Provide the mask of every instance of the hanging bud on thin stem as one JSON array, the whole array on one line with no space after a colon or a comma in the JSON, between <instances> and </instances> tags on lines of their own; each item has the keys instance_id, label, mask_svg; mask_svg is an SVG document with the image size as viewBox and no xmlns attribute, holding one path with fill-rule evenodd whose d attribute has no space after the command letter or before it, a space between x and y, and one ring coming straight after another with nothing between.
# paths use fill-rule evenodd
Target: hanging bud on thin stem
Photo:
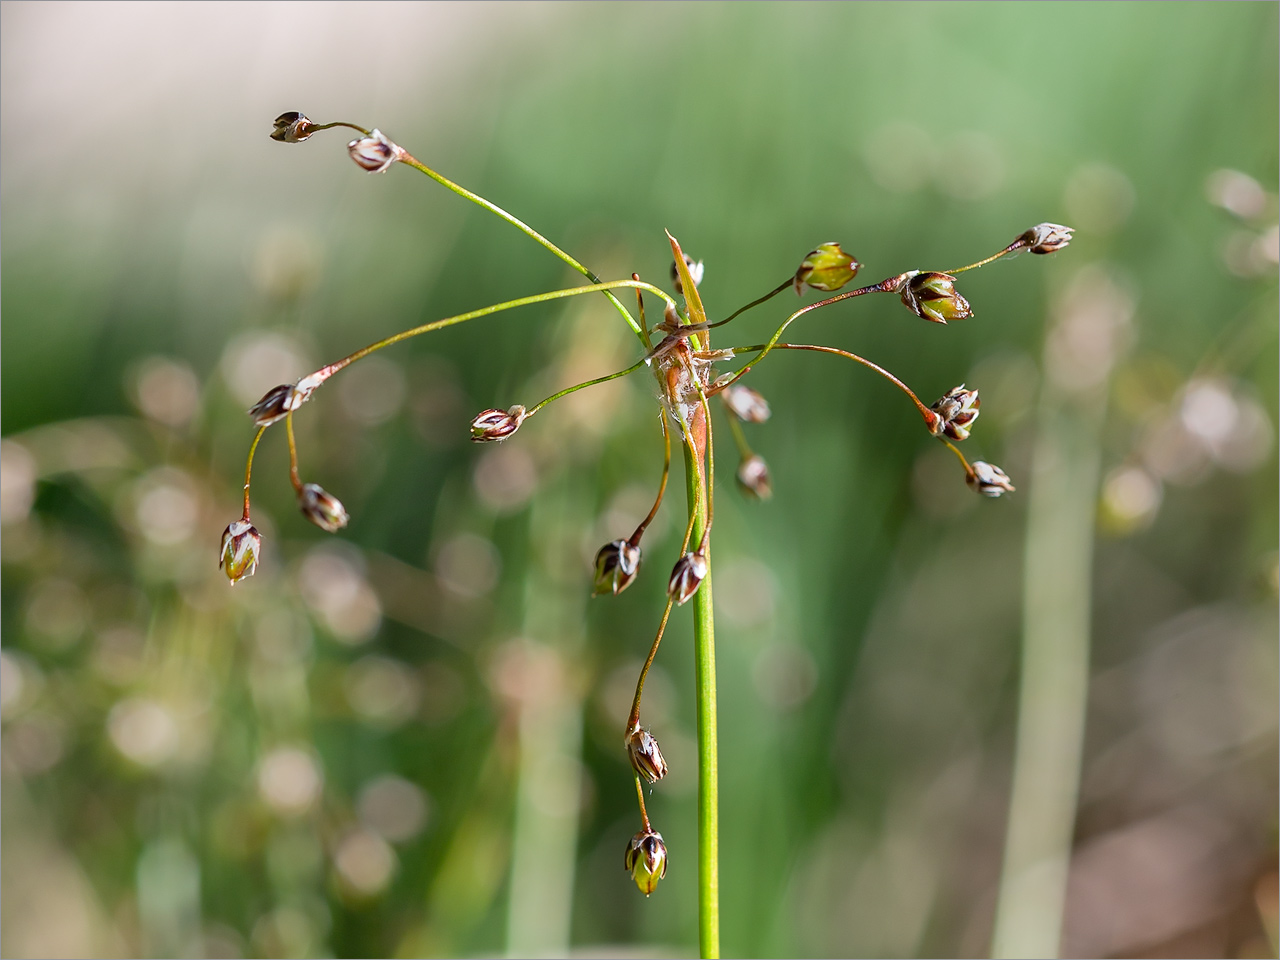
<instances>
[{"instance_id":1,"label":"hanging bud on thin stem","mask_svg":"<svg viewBox=\"0 0 1280 960\"><path fill-rule=\"evenodd\" d=\"M827 242L820 245L809 253L802 262L794 277L793 283L796 294L801 295L803 286L807 285L819 291L837 291L856 276L861 265L855 258L845 253L837 242Z\"/></svg>"},{"instance_id":2,"label":"hanging bud on thin stem","mask_svg":"<svg viewBox=\"0 0 1280 960\"><path fill-rule=\"evenodd\" d=\"M1034 226L1021 235L1016 243L1026 247L1034 254L1048 254L1059 250L1067 246L1073 238L1073 228L1061 225L1046 222Z\"/></svg>"},{"instance_id":3,"label":"hanging bud on thin stem","mask_svg":"<svg viewBox=\"0 0 1280 960\"><path fill-rule=\"evenodd\" d=\"M629 730L625 739L625 744L633 769L649 783L654 783L662 779L667 774L667 765L656 740L649 731L642 728L637 722Z\"/></svg>"},{"instance_id":4,"label":"hanging bud on thin stem","mask_svg":"<svg viewBox=\"0 0 1280 960\"><path fill-rule=\"evenodd\" d=\"M951 320L964 319L973 315L969 303L956 290L954 285L955 277L944 273L911 271L896 289L903 304L915 314L924 319L944 324Z\"/></svg>"},{"instance_id":5,"label":"hanging bud on thin stem","mask_svg":"<svg viewBox=\"0 0 1280 960\"><path fill-rule=\"evenodd\" d=\"M524 406L517 404L505 411L494 408L483 411L471 423L472 440L476 442L501 441L512 435L521 425L528 415Z\"/></svg>"},{"instance_id":6,"label":"hanging bud on thin stem","mask_svg":"<svg viewBox=\"0 0 1280 960\"><path fill-rule=\"evenodd\" d=\"M984 496L991 497L998 497L1007 492L1012 492L1016 489L1011 483L1009 478L1000 467L982 461L973 461L966 476L966 481L971 488Z\"/></svg>"},{"instance_id":7,"label":"hanging bud on thin stem","mask_svg":"<svg viewBox=\"0 0 1280 960\"><path fill-rule=\"evenodd\" d=\"M661 835L651 829L645 829L634 835L629 842L624 859L625 867L642 893L649 897L665 874L667 862L667 849Z\"/></svg>"},{"instance_id":8,"label":"hanging bud on thin stem","mask_svg":"<svg viewBox=\"0 0 1280 960\"><path fill-rule=\"evenodd\" d=\"M678 606L686 603L697 591L708 572L708 564L705 555L700 551L685 553L674 566L668 585L668 594Z\"/></svg>"},{"instance_id":9,"label":"hanging bud on thin stem","mask_svg":"<svg viewBox=\"0 0 1280 960\"><path fill-rule=\"evenodd\" d=\"M395 162L401 159L406 155L403 149L389 139L375 128L368 136L351 141L348 145L349 154L355 163L369 173L383 173Z\"/></svg>"},{"instance_id":10,"label":"hanging bud on thin stem","mask_svg":"<svg viewBox=\"0 0 1280 960\"><path fill-rule=\"evenodd\" d=\"M315 126L312 121L303 114L296 111L289 111L276 118L270 135L272 139L280 142L293 143L301 142L309 138L315 130Z\"/></svg>"},{"instance_id":11,"label":"hanging bud on thin stem","mask_svg":"<svg viewBox=\"0 0 1280 960\"><path fill-rule=\"evenodd\" d=\"M594 595L600 595L607 592L616 595L626 589L636 577L643 553L639 545L630 541L619 539L606 544L598 552L595 558Z\"/></svg>"},{"instance_id":12,"label":"hanging bud on thin stem","mask_svg":"<svg viewBox=\"0 0 1280 960\"><path fill-rule=\"evenodd\" d=\"M232 584L254 574L261 550L261 535L246 516L241 519L233 522L224 530L221 543L219 568L223 569Z\"/></svg>"},{"instance_id":13,"label":"hanging bud on thin stem","mask_svg":"<svg viewBox=\"0 0 1280 960\"><path fill-rule=\"evenodd\" d=\"M735 384L724 389L720 394L728 409L743 422L762 423L768 420L772 412L767 401L761 394L749 387Z\"/></svg>"},{"instance_id":14,"label":"hanging bud on thin stem","mask_svg":"<svg viewBox=\"0 0 1280 960\"><path fill-rule=\"evenodd\" d=\"M298 500L301 511L308 520L324 531L334 533L348 524L348 515L342 503L318 485L313 483L307 483L302 485L298 492Z\"/></svg>"},{"instance_id":15,"label":"hanging bud on thin stem","mask_svg":"<svg viewBox=\"0 0 1280 960\"><path fill-rule=\"evenodd\" d=\"M772 492L771 480L767 464L761 456L754 453L742 460L737 471L736 478L739 485L743 492L759 500L767 500L771 498Z\"/></svg>"},{"instance_id":16,"label":"hanging bud on thin stem","mask_svg":"<svg viewBox=\"0 0 1280 960\"><path fill-rule=\"evenodd\" d=\"M703 261L695 261L684 253L683 258L695 287L699 287L703 278L705 269ZM679 271L674 260L671 265L670 274L677 294L683 295L684 291Z\"/></svg>"},{"instance_id":17,"label":"hanging bud on thin stem","mask_svg":"<svg viewBox=\"0 0 1280 960\"><path fill-rule=\"evenodd\" d=\"M965 385L961 384L951 390L932 405L931 410L936 416L929 424L931 432L935 435L944 434L952 439L959 441L965 440L970 435L970 425L978 418L980 402L977 390L966 390Z\"/></svg>"}]
</instances>

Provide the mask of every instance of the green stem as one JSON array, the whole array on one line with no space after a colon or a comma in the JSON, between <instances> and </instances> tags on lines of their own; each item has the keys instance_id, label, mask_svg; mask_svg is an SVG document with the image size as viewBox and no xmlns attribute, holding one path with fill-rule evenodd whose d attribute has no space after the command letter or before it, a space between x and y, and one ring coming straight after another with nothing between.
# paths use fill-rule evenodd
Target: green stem
<instances>
[{"instance_id":1,"label":"green stem","mask_svg":"<svg viewBox=\"0 0 1280 960\"><path fill-rule=\"evenodd\" d=\"M568 387L544 399L528 410L526 416L531 416L548 404L567 395L582 389L626 376L636 371L646 364L649 358L645 357L626 369Z\"/></svg>"},{"instance_id":2,"label":"green stem","mask_svg":"<svg viewBox=\"0 0 1280 960\"><path fill-rule=\"evenodd\" d=\"M694 596L694 642L697 703L698 779L698 873L699 937L701 957L719 958L718 788L716 681L710 544L706 545L707 574ZM694 520L694 540L701 537L706 518L695 448L688 444L684 446L689 510Z\"/></svg>"},{"instance_id":3,"label":"green stem","mask_svg":"<svg viewBox=\"0 0 1280 960\"><path fill-rule=\"evenodd\" d=\"M525 223L495 204L455 183L423 164L406 152L401 161L425 174L450 190L491 212L523 232L574 269L588 278L596 285L602 284L599 277L567 253ZM602 286L600 288L646 347L650 346L646 333L622 303L610 292L610 288Z\"/></svg>"},{"instance_id":4,"label":"green stem","mask_svg":"<svg viewBox=\"0 0 1280 960\"><path fill-rule=\"evenodd\" d=\"M242 520L250 521L250 490L252 466L257 447L267 427L263 426L258 429L251 444L247 459L243 492L243 513Z\"/></svg>"}]
</instances>

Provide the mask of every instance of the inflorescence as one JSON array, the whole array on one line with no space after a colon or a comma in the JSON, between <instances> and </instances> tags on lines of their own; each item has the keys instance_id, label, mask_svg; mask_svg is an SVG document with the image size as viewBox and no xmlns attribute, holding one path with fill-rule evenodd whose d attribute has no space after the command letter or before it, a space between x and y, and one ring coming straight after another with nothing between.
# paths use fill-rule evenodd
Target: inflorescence
<instances>
[{"instance_id":1,"label":"inflorescence","mask_svg":"<svg viewBox=\"0 0 1280 960\"><path fill-rule=\"evenodd\" d=\"M590 293L605 294L635 333L645 352L632 366L564 389L530 407L491 408L478 414L469 425L473 442L502 442L517 432L522 424L552 402L570 393L647 369L657 378L665 463L653 507L628 538L605 543L595 558L594 593L619 594L636 579L642 562L641 538L662 503L670 470L672 429L697 471L698 508L691 511L679 554L668 579L666 608L639 677L623 743L633 768L643 828L629 841L624 865L646 897L666 873L667 849L645 811L643 783L656 783L667 774L667 765L654 735L640 724L643 687L673 607L691 600L707 575L715 489L711 400L718 397L740 456L736 482L747 495L765 500L773 493L768 465L749 445L741 424L767 421L772 413L766 399L740 381L775 349L835 354L868 367L896 385L916 407L928 432L956 454L968 485L983 496L998 497L1015 489L1002 469L980 460L970 462L956 445L968 438L979 413L979 390L957 385L928 407L904 382L868 359L835 347L780 341L789 325L808 312L868 294L893 294L917 317L940 324L973 316L971 305L956 289L957 275L1021 250L1044 255L1064 248L1072 238L1072 228L1047 222L1029 228L998 252L982 260L943 272L912 270L808 304L789 314L766 343L712 350L709 333L790 288L802 296L806 287L831 294L852 282L863 266L835 242L819 243L776 288L720 320L710 322L698 292L705 265L688 257L671 234L673 296L633 274L630 279L605 282L511 214L432 171L380 132L343 122L316 124L297 111L278 116L270 137L285 143L299 143L330 127L347 127L361 134L347 145L352 160L369 173L383 173L396 163L407 164L514 225L588 278L589 284L509 301L410 329L376 342L297 381L272 388L249 412L257 427L246 466L242 517L225 528L219 562L233 584L255 573L262 541L250 517L250 480L254 453L267 427L284 420L288 437L291 479L303 515L330 534L346 526L349 516L340 501L317 485L300 480L292 416L329 377L368 354L410 337L507 309ZM645 292L664 301L663 319L651 327L645 321ZM612 291L635 289L638 313L633 317ZM750 359L736 371L716 376L714 366L744 355ZM706 516L699 543L691 544L697 516Z\"/></svg>"}]
</instances>

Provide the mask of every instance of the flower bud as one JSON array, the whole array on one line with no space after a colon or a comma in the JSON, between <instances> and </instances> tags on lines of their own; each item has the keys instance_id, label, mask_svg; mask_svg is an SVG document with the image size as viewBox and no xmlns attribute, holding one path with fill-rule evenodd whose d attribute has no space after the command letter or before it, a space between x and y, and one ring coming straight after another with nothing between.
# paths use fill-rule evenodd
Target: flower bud
<instances>
[{"instance_id":1,"label":"flower bud","mask_svg":"<svg viewBox=\"0 0 1280 960\"><path fill-rule=\"evenodd\" d=\"M369 136L351 141L348 145L349 154L355 163L368 172L373 173L384 173L393 163L402 158L404 151L375 128Z\"/></svg>"},{"instance_id":2,"label":"flower bud","mask_svg":"<svg viewBox=\"0 0 1280 960\"><path fill-rule=\"evenodd\" d=\"M248 412L257 427L265 427L284 419L291 410L295 410L300 404L293 385L283 384L269 390Z\"/></svg>"},{"instance_id":3,"label":"flower bud","mask_svg":"<svg viewBox=\"0 0 1280 960\"><path fill-rule=\"evenodd\" d=\"M685 253L683 259L693 280L695 287L699 287L704 275L704 261L694 261ZM670 273L676 292L680 295L684 294L683 286L676 263L672 261Z\"/></svg>"},{"instance_id":4,"label":"flower bud","mask_svg":"<svg viewBox=\"0 0 1280 960\"><path fill-rule=\"evenodd\" d=\"M737 471L736 478L739 485L743 492L760 500L767 500L771 498L772 492L771 480L766 462L759 454L753 454L742 461Z\"/></svg>"},{"instance_id":5,"label":"flower bud","mask_svg":"<svg viewBox=\"0 0 1280 960\"><path fill-rule=\"evenodd\" d=\"M861 265L855 258L845 253L837 242L822 243L807 255L796 272L794 280L794 287L798 296L802 293L802 288L805 284L819 291L836 291L855 277Z\"/></svg>"},{"instance_id":6,"label":"flower bud","mask_svg":"<svg viewBox=\"0 0 1280 960\"><path fill-rule=\"evenodd\" d=\"M955 277L944 273L932 272L913 272L908 274L897 290L904 305L918 316L924 319L944 324L950 320L963 319L972 316L970 305L954 288Z\"/></svg>"},{"instance_id":7,"label":"flower bud","mask_svg":"<svg viewBox=\"0 0 1280 960\"><path fill-rule=\"evenodd\" d=\"M616 595L626 589L634 579L638 571L642 554L640 546L629 541L619 539L606 544L598 552L595 558L594 596L608 592Z\"/></svg>"},{"instance_id":8,"label":"flower bud","mask_svg":"<svg viewBox=\"0 0 1280 960\"><path fill-rule=\"evenodd\" d=\"M240 519L230 524L224 531L221 542L219 567L223 569L232 584L252 575L255 571L261 548L261 536L248 519Z\"/></svg>"},{"instance_id":9,"label":"flower bud","mask_svg":"<svg viewBox=\"0 0 1280 960\"><path fill-rule=\"evenodd\" d=\"M471 423L472 440L476 442L501 441L514 434L528 414L523 406L516 404L506 411L498 409L488 409L479 414Z\"/></svg>"},{"instance_id":10,"label":"flower bud","mask_svg":"<svg viewBox=\"0 0 1280 960\"><path fill-rule=\"evenodd\" d=\"M971 423L979 416L980 399L977 390L965 390L965 384L959 385L951 390L932 405L931 409L937 418L930 422L930 428L934 435L944 434L957 441L962 441L969 436Z\"/></svg>"},{"instance_id":11,"label":"flower bud","mask_svg":"<svg viewBox=\"0 0 1280 960\"><path fill-rule=\"evenodd\" d=\"M1046 254L1054 252L1067 246L1071 240L1074 228L1046 222L1037 225L1027 230L1019 239L1033 254Z\"/></svg>"},{"instance_id":12,"label":"flower bud","mask_svg":"<svg viewBox=\"0 0 1280 960\"><path fill-rule=\"evenodd\" d=\"M656 740L648 731L643 729L637 724L628 733L625 743L633 769L650 784L662 779L667 774L667 765Z\"/></svg>"},{"instance_id":13,"label":"flower bud","mask_svg":"<svg viewBox=\"0 0 1280 960\"><path fill-rule=\"evenodd\" d=\"M690 552L683 555L674 566L668 585L668 594L678 605L682 605L694 595L707 574L708 568L706 557L699 552Z\"/></svg>"},{"instance_id":14,"label":"flower bud","mask_svg":"<svg viewBox=\"0 0 1280 960\"><path fill-rule=\"evenodd\" d=\"M730 411L742 421L754 423L761 423L767 421L772 413L767 401L760 393L746 386L735 384L724 389L721 394Z\"/></svg>"},{"instance_id":15,"label":"flower bud","mask_svg":"<svg viewBox=\"0 0 1280 960\"><path fill-rule=\"evenodd\" d=\"M304 516L311 522L326 532L333 533L346 526L348 522L348 515L342 503L318 485L313 483L303 484L298 496L299 505Z\"/></svg>"},{"instance_id":16,"label":"flower bud","mask_svg":"<svg viewBox=\"0 0 1280 960\"><path fill-rule=\"evenodd\" d=\"M1011 483L1008 476L997 466L981 461L976 461L971 464L971 470L965 479L969 486L982 495L989 497L998 497L1007 492L1012 492L1016 489Z\"/></svg>"},{"instance_id":17,"label":"flower bud","mask_svg":"<svg viewBox=\"0 0 1280 960\"><path fill-rule=\"evenodd\" d=\"M314 123L302 113L295 111L289 111L276 118L270 136L273 140L289 143L297 143L308 139L314 131Z\"/></svg>"},{"instance_id":18,"label":"flower bud","mask_svg":"<svg viewBox=\"0 0 1280 960\"><path fill-rule=\"evenodd\" d=\"M667 849L660 834L650 829L641 831L631 838L625 856L625 867L642 893L649 896L657 886L659 880L665 877L667 856Z\"/></svg>"}]
</instances>

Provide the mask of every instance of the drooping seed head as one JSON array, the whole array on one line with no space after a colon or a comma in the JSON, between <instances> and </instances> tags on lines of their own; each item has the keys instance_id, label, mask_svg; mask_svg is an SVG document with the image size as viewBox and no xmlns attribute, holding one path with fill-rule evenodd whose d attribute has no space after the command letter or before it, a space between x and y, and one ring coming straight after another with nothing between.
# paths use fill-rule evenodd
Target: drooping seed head
<instances>
[{"instance_id":1,"label":"drooping seed head","mask_svg":"<svg viewBox=\"0 0 1280 960\"><path fill-rule=\"evenodd\" d=\"M982 495L993 498L1001 496L1004 492L1012 492L1016 489L1011 483L1009 478L1000 467L981 461L974 461L971 465L971 470L966 477L966 481L971 488Z\"/></svg>"},{"instance_id":2,"label":"drooping seed head","mask_svg":"<svg viewBox=\"0 0 1280 960\"><path fill-rule=\"evenodd\" d=\"M837 242L828 242L819 245L806 256L797 270L794 279L794 289L799 296L805 284L819 291L836 291L855 277L862 265L853 257L845 253Z\"/></svg>"},{"instance_id":3,"label":"drooping seed head","mask_svg":"<svg viewBox=\"0 0 1280 960\"><path fill-rule=\"evenodd\" d=\"M966 390L965 385L961 384L951 390L932 405L931 409L937 417L930 424L930 430L936 435L943 434L957 441L963 441L969 436L971 424L978 418L980 402L977 390Z\"/></svg>"},{"instance_id":4,"label":"drooping seed head","mask_svg":"<svg viewBox=\"0 0 1280 960\"><path fill-rule=\"evenodd\" d=\"M314 131L314 123L302 113L295 111L290 111L282 114L275 119L270 137L278 142L295 143L302 142L310 137Z\"/></svg>"},{"instance_id":5,"label":"drooping seed head","mask_svg":"<svg viewBox=\"0 0 1280 960\"><path fill-rule=\"evenodd\" d=\"M634 881L641 892L648 896L653 892L659 882L665 875L667 863L667 849L660 834L651 830L642 830L632 837L628 844L624 861L626 870L631 873Z\"/></svg>"},{"instance_id":6,"label":"drooping seed head","mask_svg":"<svg viewBox=\"0 0 1280 960\"><path fill-rule=\"evenodd\" d=\"M1019 238L1022 242L1033 254L1049 254L1065 247L1071 242L1074 228L1046 222L1037 225L1029 229Z\"/></svg>"},{"instance_id":7,"label":"drooping seed head","mask_svg":"<svg viewBox=\"0 0 1280 960\"><path fill-rule=\"evenodd\" d=\"M478 442L501 441L512 435L520 426L528 414L522 405L517 404L505 411L494 408L483 411L471 423L472 440Z\"/></svg>"},{"instance_id":8,"label":"drooping seed head","mask_svg":"<svg viewBox=\"0 0 1280 960\"><path fill-rule=\"evenodd\" d=\"M248 411L256 426L263 427L273 424L286 417L289 412L300 406L301 402L293 384L282 384L271 389L253 406Z\"/></svg>"},{"instance_id":9,"label":"drooping seed head","mask_svg":"<svg viewBox=\"0 0 1280 960\"><path fill-rule=\"evenodd\" d=\"M964 319L973 315L969 302L955 290L955 277L949 274L934 272L912 272L907 275L897 290L904 305L919 317L930 321L944 324L951 320Z\"/></svg>"},{"instance_id":10,"label":"drooping seed head","mask_svg":"<svg viewBox=\"0 0 1280 960\"><path fill-rule=\"evenodd\" d=\"M700 286L704 275L705 267L703 261L695 261L685 253L684 261L696 288ZM680 295L684 294L683 286L676 263L672 261L670 273L676 292Z\"/></svg>"},{"instance_id":11,"label":"drooping seed head","mask_svg":"<svg viewBox=\"0 0 1280 960\"><path fill-rule=\"evenodd\" d=\"M628 733L625 743L633 769L648 782L653 783L662 779L667 774L667 765L656 740L649 731L642 728L637 724Z\"/></svg>"},{"instance_id":12,"label":"drooping seed head","mask_svg":"<svg viewBox=\"0 0 1280 960\"><path fill-rule=\"evenodd\" d=\"M594 595L599 595L607 592L616 595L626 589L636 577L641 560L642 552L640 546L629 541L619 539L606 544L598 552L595 558Z\"/></svg>"},{"instance_id":13,"label":"drooping seed head","mask_svg":"<svg viewBox=\"0 0 1280 960\"><path fill-rule=\"evenodd\" d=\"M348 143L348 150L353 161L363 169L371 173L383 173L395 162L404 156L403 149L383 135L379 130L374 129L369 136L356 139Z\"/></svg>"},{"instance_id":14,"label":"drooping seed head","mask_svg":"<svg viewBox=\"0 0 1280 960\"><path fill-rule=\"evenodd\" d=\"M742 421L754 423L761 423L767 421L771 414L771 409L766 399L759 392L737 383L724 389L721 394L730 411Z\"/></svg>"},{"instance_id":15,"label":"drooping seed head","mask_svg":"<svg viewBox=\"0 0 1280 960\"><path fill-rule=\"evenodd\" d=\"M772 492L771 480L768 467L764 459L757 454L752 454L741 462L736 474L736 479L743 492L759 500L767 500L771 498Z\"/></svg>"},{"instance_id":16,"label":"drooping seed head","mask_svg":"<svg viewBox=\"0 0 1280 960\"><path fill-rule=\"evenodd\" d=\"M677 605L683 605L695 594L708 572L706 556L699 552L688 552L681 557L674 566L668 585L668 593Z\"/></svg>"},{"instance_id":17,"label":"drooping seed head","mask_svg":"<svg viewBox=\"0 0 1280 960\"><path fill-rule=\"evenodd\" d=\"M308 520L326 532L333 533L346 526L349 518L343 504L317 484L308 483L303 485L298 494L298 500L301 511Z\"/></svg>"},{"instance_id":18,"label":"drooping seed head","mask_svg":"<svg viewBox=\"0 0 1280 960\"><path fill-rule=\"evenodd\" d=\"M231 523L224 531L221 542L219 567L223 569L232 584L254 574L261 549L261 535L248 519L241 519Z\"/></svg>"}]
</instances>

